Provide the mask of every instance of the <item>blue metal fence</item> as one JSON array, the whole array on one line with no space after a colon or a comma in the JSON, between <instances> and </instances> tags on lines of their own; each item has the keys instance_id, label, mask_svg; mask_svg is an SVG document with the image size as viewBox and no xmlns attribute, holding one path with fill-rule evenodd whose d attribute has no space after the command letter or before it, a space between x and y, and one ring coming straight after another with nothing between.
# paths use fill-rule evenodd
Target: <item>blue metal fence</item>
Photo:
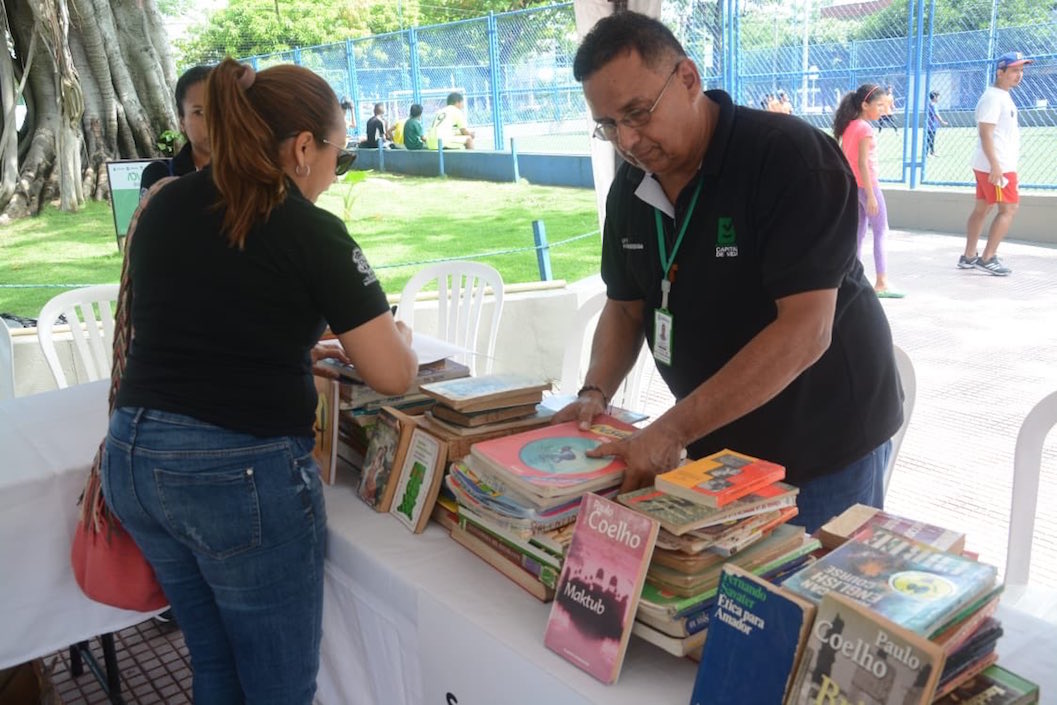
<instances>
[{"instance_id":1,"label":"blue metal fence","mask_svg":"<svg viewBox=\"0 0 1057 705\"><path fill-rule=\"evenodd\" d=\"M661 19L673 29L701 70L706 86L724 88L740 103L757 107L780 90L789 96L795 114L827 131L840 96L867 81L891 87L895 102L895 125L878 133L881 179L910 185L972 185L968 163L977 138L973 110L980 93L994 78L994 58L1007 51L1020 50L1036 60L1012 95L1020 111L1022 134L1020 181L1025 188L1057 189L1057 161L1049 157L1057 150L1057 20L1046 12L996 0L895 0L883 8L880 3L840 3L830 0L665 0ZM361 130L376 103L383 103L390 119L405 117L411 102L422 103L427 122L452 90L463 92L479 149L507 149L513 136L522 152L588 153L591 124L580 87L571 76L577 41L572 3L563 3L246 59L261 68L285 61L306 65L326 78L338 95L352 100ZM936 107L946 123L936 134L936 155L925 154L929 93L938 92Z\"/></svg>"}]
</instances>

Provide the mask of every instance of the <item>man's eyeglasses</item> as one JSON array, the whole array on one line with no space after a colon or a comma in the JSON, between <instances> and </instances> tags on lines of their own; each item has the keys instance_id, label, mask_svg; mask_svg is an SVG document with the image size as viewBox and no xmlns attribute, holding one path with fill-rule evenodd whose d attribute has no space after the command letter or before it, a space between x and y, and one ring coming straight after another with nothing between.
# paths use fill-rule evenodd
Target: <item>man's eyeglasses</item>
<instances>
[{"instance_id":1,"label":"man's eyeglasses","mask_svg":"<svg viewBox=\"0 0 1057 705\"><path fill-rule=\"evenodd\" d=\"M348 172L357 158L357 152L346 149L325 139L320 140L325 144L334 147L338 153L335 170L335 176L341 176Z\"/></svg>"},{"instance_id":2,"label":"man's eyeglasses","mask_svg":"<svg viewBox=\"0 0 1057 705\"><path fill-rule=\"evenodd\" d=\"M596 121L593 137L605 141L616 141L618 134L618 126L622 125L634 129L639 129L648 124L654 112L677 72L681 61L672 69L662 89L653 103L649 108L636 108L628 111L616 121L608 119Z\"/></svg>"}]
</instances>

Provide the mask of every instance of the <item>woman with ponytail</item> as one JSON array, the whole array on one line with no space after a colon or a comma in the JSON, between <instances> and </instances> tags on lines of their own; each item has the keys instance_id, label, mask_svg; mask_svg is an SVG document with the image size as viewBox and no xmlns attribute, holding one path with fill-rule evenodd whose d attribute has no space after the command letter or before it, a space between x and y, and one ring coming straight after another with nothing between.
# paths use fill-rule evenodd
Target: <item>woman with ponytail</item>
<instances>
[{"instance_id":1,"label":"woman with ponytail","mask_svg":"<svg viewBox=\"0 0 1057 705\"><path fill-rule=\"evenodd\" d=\"M228 58L211 71L206 88L206 113L212 158L210 167L160 186L143 209L127 253L132 339L111 420L100 476L107 504L150 561L184 633L191 658L195 704L311 705L319 662L326 520L318 468L312 456L316 395L312 373L319 338L328 325L341 344L326 354L353 363L367 384L390 395L405 392L418 368L409 329L395 321L369 262L338 218L314 205L317 197L351 166L354 155L345 151L345 121L334 92L319 76L304 68L285 64L257 72Z\"/></svg>"},{"instance_id":2,"label":"woman with ponytail","mask_svg":"<svg viewBox=\"0 0 1057 705\"><path fill-rule=\"evenodd\" d=\"M838 139L855 176L858 187L859 208L858 213L858 249L860 258L867 225L872 229L876 278L874 287L878 296L884 298L902 298L903 294L889 290L887 280L885 242L888 226L885 200L879 184L874 130L867 121L877 121L887 108L887 92L877 84L863 84L856 90L845 95L838 106L833 123L834 136Z\"/></svg>"}]
</instances>

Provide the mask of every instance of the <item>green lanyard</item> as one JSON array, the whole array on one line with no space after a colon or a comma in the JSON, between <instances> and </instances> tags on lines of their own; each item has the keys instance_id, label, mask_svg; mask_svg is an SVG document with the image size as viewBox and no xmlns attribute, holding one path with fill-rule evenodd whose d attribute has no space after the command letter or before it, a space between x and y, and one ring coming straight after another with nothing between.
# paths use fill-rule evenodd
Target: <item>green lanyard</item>
<instances>
[{"instance_id":1,"label":"green lanyard","mask_svg":"<svg viewBox=\"0 0 1057 705\"><path fill-rule=\"evenodd\" d=\"M667 310L667 301L671 283L670 279L671 269L696 206L703 184L703 177L699 179L686 213L683 224L679 231L670 256L668 256L663 227L662 215L659 209L654 208L660 262L662 267L662 299L661 308Z\"/></svg>"}]
</instances>

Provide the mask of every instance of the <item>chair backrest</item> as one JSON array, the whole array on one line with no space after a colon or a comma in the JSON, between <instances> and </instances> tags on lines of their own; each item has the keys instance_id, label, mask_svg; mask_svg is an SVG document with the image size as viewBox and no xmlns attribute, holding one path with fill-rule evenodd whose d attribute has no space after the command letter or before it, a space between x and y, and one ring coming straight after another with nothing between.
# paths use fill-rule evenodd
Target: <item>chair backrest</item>
<instances>
[{"instance_id":1,"label":"chair backrest","mask_svg":"<svg viewBox=\"0 0 1057 705\"><path fill-rule=\"evenodd\" d=\"M414 274L403 288L396 317L414 328L415 303L420 290L430 282L437 281L438 309L437 337L475 353L466 361L473 374L488 374L492 368L496 341L502 312L504 288L502 278L497 270L486 264L468 261L450 261L428 266ZM486 293L490 287L494 302L491 311L491 319L485 332L487 342L483 351L477 346Z\"/></svg>"},{"instance_id":2,"label":"chair backrest","mask_svg":"<svg viewBox=\"0 0 1057 705\"><path fill-rule=\"evenodd\" d=\"M891 477L898 454L911 418L916 398L916 376L911 359L907 353L898 346L893 346L896 363L904 394L903 409L903 420L902 424L892 439L891 453L885 468L883 482L885 495L887 495Z\"/></svg>"},{"instance_id":3,"label":"chair backrest","mask_svg":"<svg viewBox=\"0 0 1057 705\"><path fill-rule=\"evenodd\" d=\"M1042 458L1043 445L1047 435L1057 422L1057 392L1053 392L1038 402L1025 418L1017 437L1014 456L1014 469L1005 579L1006 585L1026 585L1028 581Z\"/></svg>"},{"instance_id":4,"label":"chair backrest","mask_svg":"<svg viewBox=\"0 0 1057 705\"><path fill-rule=\"evenodd\" d=\"M578 309L575 315L573 326L563 353L561 375L558 388L562 394L575 394L582 384L586 372L585 359L585 350L589 350L598 318L607 299L605 292L600 292L587 299ZM652 357L647 345L644 343L634 366L610 401L615 405L635 411L641 410L641 383Z\"/></svg>"},{"instance_id":5,"label":"chair backrest","mask_svg":"<svg viewBox=\"0 0 1057 705\"><path fill-rule=\"evenodd\" d=\"M15 397L14 362L14 344L6 322L0 319L0 400Z\"/></svg>"},{"instance_id":6,"label":"chair backrest","mask_svg":"<svg viewBox=\"0 0 1057 705\"><path fill-rule=\"evenodd\" d=\"M88 377L87 381L96 381L110 376L114 333L114 318L112 308L118 297L119 284L90 286L68 291L54 297L44 305L38 317L38 337L44 355L58 387L65 389L69 384L58 355L55 343L55 330L59 316L64 315L69 328L74 350Z\"/></svg>"}]
</instances>

